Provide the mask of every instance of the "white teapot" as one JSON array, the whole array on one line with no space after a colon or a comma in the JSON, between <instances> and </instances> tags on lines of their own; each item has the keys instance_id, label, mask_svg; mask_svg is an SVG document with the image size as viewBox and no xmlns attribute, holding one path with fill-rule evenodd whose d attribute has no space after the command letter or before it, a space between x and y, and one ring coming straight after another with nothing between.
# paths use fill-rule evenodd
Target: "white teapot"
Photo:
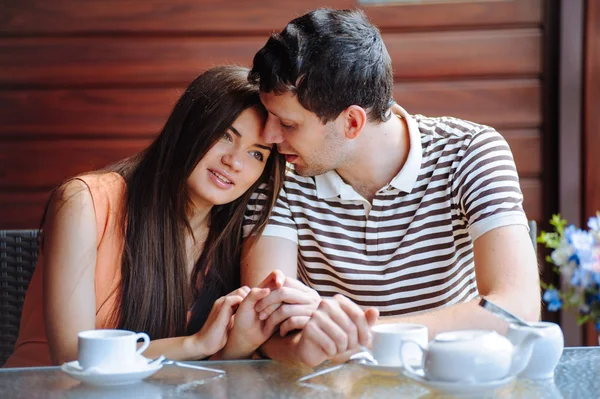
<instances>
[{"instance_id":1,"label":"white teapot","mask_svg":"<svg viewBox=\"0 0 600 399\"><path fill-rule=\"evenodd\" d=\"M404 341L400 350L404 366L409 372L417 373L409 363L404 362L405 348L409 345L417 345L423 353L423 368L426 378L430 380L453 382L478 383L499 380L516 375L526 367L532 352L532 346L534 341L540 338L541 334L532 329L517 331L522 337L518 345L513 345L510 340L494 331L486 330L467 330L444 332L437 335L429 344L427 350L413 341Z\"/></svg>"}]
</instances>

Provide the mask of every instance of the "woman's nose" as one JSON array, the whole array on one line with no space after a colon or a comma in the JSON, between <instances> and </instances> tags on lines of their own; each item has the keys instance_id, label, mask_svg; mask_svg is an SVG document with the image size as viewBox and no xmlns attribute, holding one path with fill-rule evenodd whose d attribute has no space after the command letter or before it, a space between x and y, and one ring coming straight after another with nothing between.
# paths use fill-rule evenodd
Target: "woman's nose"
<instances>
[{"instance_id":1,"label":"woman's nose","mask_svg":"<svg viewBox=\"0 0 600 399\"><path fill-rule=\"evenodd\" d=\"M243 165L241 159L242 158L235 153L229 153L224 155L223 154L222 161L223 163L231 168L236 171L242 170L241 169Z\"/></svg>"}]
</instances>

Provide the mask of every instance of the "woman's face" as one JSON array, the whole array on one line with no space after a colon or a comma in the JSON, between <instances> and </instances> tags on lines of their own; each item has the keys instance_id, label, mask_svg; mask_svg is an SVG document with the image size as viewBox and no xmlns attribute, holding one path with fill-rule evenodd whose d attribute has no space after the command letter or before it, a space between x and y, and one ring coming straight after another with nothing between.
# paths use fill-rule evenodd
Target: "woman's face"
<instances>
[{"instance_id":1,"label":"woman's face","mask_svg":"<svg viewBox=\"0 0 600 399\"><path fill-rule=\"evenodd\" d=\"M256 107L251 107L243 111L217 142L198 163L188 179L187 183L189 196L196 208L200 208L232 202L243 194L256 182L263 172L272 147L260 137L266 120Z\"/></svg>"}]
</instances>

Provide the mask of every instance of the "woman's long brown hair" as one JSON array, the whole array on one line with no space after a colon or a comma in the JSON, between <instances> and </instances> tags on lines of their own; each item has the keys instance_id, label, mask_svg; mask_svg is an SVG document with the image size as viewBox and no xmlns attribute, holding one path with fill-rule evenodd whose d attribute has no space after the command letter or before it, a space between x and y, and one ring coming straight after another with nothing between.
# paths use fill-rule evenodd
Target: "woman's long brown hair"
<instances>
[{"instance_id":1,"label":"woman's long brown hair","mask_svg":"<svg viewBox=\"0 0 600 399\"><path fill-rule=\"evenodd\" d=\"M117 172L124 177L127 187L127 194L123 205L122 220L124 243L121 268L122 280L117 292L118 307L113 312L111 324L117 328L147 332L152 339L179 336L195 332L202 326L215 300L239 286L239 272L244 214L251 201L257 201L260 209L251 234L258 234L264 228L283 182L286 160L274 149L270 153L264 172L255 184L239 198L229 204L213 206L210 213L209 232L202 252L193 269L190 280L187 275L185 236L192 233L188 220L191 204L186 188L187 180L197 164L243 111L251 107L258 107L267 116L260 102L258 87L248 82L248 68L221 65L204 72L193 81L179 99L161 132L152 144L136 156L122 161L103 170ZM260 187L262 200L251 196ZM187 312L192 308L192 317L188 326Z\"/></svg>"}]
</instances>

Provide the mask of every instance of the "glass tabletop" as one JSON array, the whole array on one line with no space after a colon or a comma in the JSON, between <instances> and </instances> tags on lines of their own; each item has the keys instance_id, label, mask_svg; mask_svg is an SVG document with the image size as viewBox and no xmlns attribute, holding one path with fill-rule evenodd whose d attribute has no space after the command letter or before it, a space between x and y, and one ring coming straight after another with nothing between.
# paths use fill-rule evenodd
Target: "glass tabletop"
<instances>
[{"instance_id":1,"label":"glass tabletop","mask_svg":"<svg viewBox=\"0 0 600 399\"><path fill-rule=\"evenodd\" d=\"M4 399L21 398L188 398L241 398L245 399L272 398L411 398L428 399L448 397L430 390L393 371L375 370L358 365L348 365L336 371L320 376L303 383L295 382L298 378L313 371L308 367L286 365L266 360L196 362L191 363L224 370L228 373L223 377L210 372L169 365L165 365L160 371L143 381L129 386L107 388L93 387L76 381L56 367L21 369L0 369L0 397ZM518 379L494 391L479 393L475 397L506 398L600 398L600 347L586 348L565 348L553 381L540 382Z\"/></svg>"}]
</instances>

